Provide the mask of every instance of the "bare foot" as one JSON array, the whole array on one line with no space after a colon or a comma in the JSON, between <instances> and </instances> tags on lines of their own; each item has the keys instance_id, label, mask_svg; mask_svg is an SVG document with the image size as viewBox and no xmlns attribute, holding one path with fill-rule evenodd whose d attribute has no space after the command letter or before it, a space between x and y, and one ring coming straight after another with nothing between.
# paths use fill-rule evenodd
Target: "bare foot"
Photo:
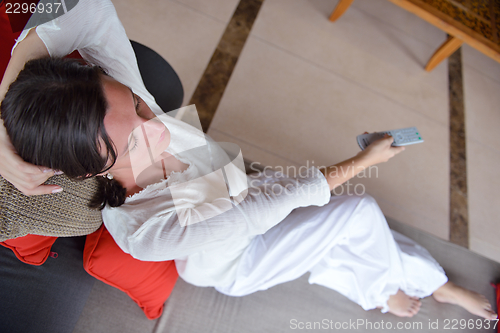
<instances>
[{"instance_id":1,"label":"bare foot","mask_svg":"<svg viewBox=\"0 0 500 333\"><path fill-rule=\"evenodd\" d=\"M396 294L390 296L387 302L389 308L389 312L397 316L402 317L412 317L417 314L420 308L421 304L418 298L409 296L399 289Z\"/></svg>"},{"instance_id":2,"label":"bare foot","mask_svg":"<svg viewBox=\"0 0 500 333\"><path fill-rule=\"evenodd\" d=\"M439 302L459 305L471 313L486 319L497 319L497 314L495 313L486 297L480 294L466 289L448 281L448 282L436 290L433 294L434 299Z\"/></svg>"}]
</instances>

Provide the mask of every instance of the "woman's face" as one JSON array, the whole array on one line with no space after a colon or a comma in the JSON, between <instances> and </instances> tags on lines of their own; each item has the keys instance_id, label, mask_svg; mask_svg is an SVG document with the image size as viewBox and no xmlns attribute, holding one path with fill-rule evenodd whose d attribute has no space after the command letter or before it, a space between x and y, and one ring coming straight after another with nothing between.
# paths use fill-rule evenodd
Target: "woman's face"
<instances>
[{"instance_id":1,"label":"woman's face","mask_svg":"<svg viewBox=\"0 0 500 333\"><path fill-rule=\"evenodd\" d=\"M104 121L105 129L110 139L114 143L117 155L116 161L113 167L110 171L114 172L121 169L128 169L132 168L134 175L138 175L155 161L161 160L160 154L168 147L170 140L170 134L165 126L155 115L145 103L126 86L122 84L110 77L103 75L102 78L104 88L104 92L108 103L108 109Z\"/></svg>"}]
</instances>

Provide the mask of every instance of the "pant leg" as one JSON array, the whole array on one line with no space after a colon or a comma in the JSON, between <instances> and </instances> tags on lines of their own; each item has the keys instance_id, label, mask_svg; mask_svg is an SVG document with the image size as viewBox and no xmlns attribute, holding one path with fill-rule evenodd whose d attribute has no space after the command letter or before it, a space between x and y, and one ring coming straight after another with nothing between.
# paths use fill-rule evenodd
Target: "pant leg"
<instances>
[{"instance_id":1,"label":"pant leg","mask_svg":"<svg viewBox=\"0 0 500 333\"><path fill-rule=\"evenodd\" d=\"M387 298L401 289L406 292L419 290L422 284L426 289L414 296L430 295L433 291L446 282L446 276L441 268L424 249L405 237L398 234L406 243L405 249L409 253L404 253L395 241L384 217L374 199L369 196L339 196L332 198L328 205L320 207L307 207L294 210L286 219L263 235L256 237L245 251L239 263L236 280L230 286L219 286L215 288L222 293L233 296L243 296L259 290L265 290L275 285L296 279L307 272L311 272L309 282L319 284L339 292L368 310L380 306L387 308ZM422 274L415 279L407 275L415 273L405 266L416 267ZM430 278L422 280L421 275Z\"/></svg>"},{"instance_id":2,"label":"pant leg","mask_svg":"<svg viewBox=\"0 0 500 333\"><path fill-rule=\"evenodd\" d=\"M373 198L369 198L360 203L352 216L344 232L349 237L346 241L331 248L328 254L310 270L309 282L319 284L339 292L367 310L382 306L382 312L388 311L387 302L389 296L394 294L400 289L410 296L425 297L430 295L447 281L444 271L440 266L425 249L408 238L389 229L385 218L380 209Z\"/></svg>"},{"instance_id":3,"label":"pant leg","mask_svg":"<svg viewBox=\"0 0 500 333\"><path fill-rule=\"evenodd\" d=\"M306 273L320 261L334 245L341 242L347 237L342 233L358 203L364 199L357 197L341 196L339 197L332 197L329 203L321 207L313 206L299 208L291 212L284 220L264 234L255 237L244 252L239 261L235 280L232 284L224 286L216 286L216 289L222 293L233 296L243 296L260 290L264 290L278 284L296 279Z\"/></svg>"}]
</instances>

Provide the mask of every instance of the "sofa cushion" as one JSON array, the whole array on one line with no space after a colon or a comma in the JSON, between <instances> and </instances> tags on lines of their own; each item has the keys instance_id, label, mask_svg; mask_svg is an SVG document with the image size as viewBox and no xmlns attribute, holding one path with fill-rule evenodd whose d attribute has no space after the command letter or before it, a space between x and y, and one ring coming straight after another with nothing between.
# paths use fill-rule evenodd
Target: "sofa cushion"
<instances>
[{"instance_id":1,"label":"sofa cushion","mask_svg":"<svg viewBox=\"0 0 500 333\"><path fill-rule=\"evenodd\" d=\"M83 269L82 261L85 237L57 238L51 249L58 254L57 258L50 256L44 264L39 266L27 265L18 260L10 249L0 246L0 299L0 332L16 333L37 332L64 333L72 333L74 329L96 280Z\"/></svg>"},{"instance_id":2,"label":"sofa cushion","mask_svg":"<svg viewBox=\"0 0 500 333\"><path fill-rule=\"evenodd\" d=\"M50 254L52 246L58 237L54 237L35 235L27 235L25 236L0 242L1 245L12 250L18 259L25 263L33 265L42 265L46 261Z\"/></svg>"},{"instance_id":3,"label":"sofa cushion","mask_svg":"<svg viewBox=\"0 0 500 333\"><path fill-rule=\"evenodd\" d=\"M2 2L0 5L0 73L2 77L9 61L11 54L11 50L15 43L15 39L19 36L20 32L14 33L12 31L11 26L8 15L6 13L6 2Z\"/></svg>"},{"instance_id":4,"label":"sofa cushion","mask_svg":"<svg viewBox=\"0 0 500 333\"><path fill-rule=\"evenodd\" d=\"M149 319L155 319L159 317L163 310L163 306L170 294L178 278L178 274L175 265L174 261L152 262L140 261L122 251L115 242L103 224L99 230L87 236L84 252L84 267L87 272L96 278L127 293L141 308Z\"/></svg>"}]
</instances>

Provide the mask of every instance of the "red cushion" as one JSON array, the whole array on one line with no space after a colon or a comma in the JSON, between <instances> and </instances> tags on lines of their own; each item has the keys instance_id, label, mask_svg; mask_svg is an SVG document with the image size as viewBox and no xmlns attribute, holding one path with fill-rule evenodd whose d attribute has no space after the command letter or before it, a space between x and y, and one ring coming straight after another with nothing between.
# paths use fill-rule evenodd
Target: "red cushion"
<instances>
[{"instance_id":1,"label":"red cushion","mask_svg":"<svg viewBox=\"0 0 500 333\"><path fill-rule=\"evenodd\" d=\"M154 262L148 262L135 259L130 255L123 252L115 242L107 230L103 225L99 230L87 236L84 252L84 267L88 273L100 280L125 292L140 306L149 319L155 319L159 317L163 310L163 306L170 294L177 280L178 276L174 261Z\"/></svg>"},{"instance_id":2,"label":"red cushion","mask_svg":"<svg viewBox=\"0 0 500 333\"><path fill-rule=\"evenodd\" d=\"M28 264L37 265L43 264L50 254L50 250L52 245L56 239L55 237L49 237L34 235L29 235L9 240L4 242L0 242L0 244L12 250L16 256L20 260ZM15 39L19 36L20 32L14 33L12 31L10 22L5 10L5 1L0 6L0 77L3 77L4 72L10 59L11 49L15 43Z\"/></svg>"},{"instance_id":3,"label":"red cushion","mask_svg":"<svg viewBox=\"0 0 500 333\"><path fill-rule=\"evenodd\" d=\"M25 263L33 265L42 265L48 257L50 253L51 247L57 238L53 237L34 235L29 235L1 242L0 245L1 245L12 250L18 259Z\"/></svg>"},{"instance_id":4,"label":"red cushion","mask_svg":"<svg viewBox=\"0 0 500 333\"><path fill-rule=\"evenodd\" d=\"M0 244L12 250L18 259L25 263L35 265L42 265L48 257L50 253L51 246L55 241L57 237L50 237L35 235L29 235L2 242ZM15 39L21 34L19 30L13 33L11 27L11 22L6 12L6 1L0 5L0 76L2 78L11 56L11 50L15 43ZM29 18L29 16L11 15L11 17L16 19L15 25L22 28Z\"/></svg>"},{"instance_id":5,"label":"red cushion","mask_svg":"<svg viewBox=\"0 0 500 333\"><path fill-rule=\"evenodd\" d=\"M13 33L12 31L10 22L8 16L5 11L6 10L5 3L7 2L3 2L0 6L0 77L2 77L5 70L10 59L11 50L15 43L15 39L19 36L20 32Z\"/></svg>"},{"instance_id":6,"label":"red cushion","mask_svg":"<svg viewBox=\"0 0 500 333\"><path fill-rule=\"evenodd\" d=\"M496 309L496 313L498 313L500 310L500 283L499 283L495 285L494 286L496 290L496 305L497 305ZM500 333L500 325L497 325L497 332Z\"/></svg>"},{"instance_id":7,"label":"red cushion","mask_svg":"<svg viewBox=\"0 0 500 333\"><path fill-rule=\"evenodd\" d=\"M117 246L107 230L103 226L96 232L87 236L84 253L84 266L87 272L98 279L127 293L143 310L149 319L158 318L162 312L164 303L169 296L176 282L178 275L173 261L159 262L144 262L137 260L126 254ZM0 244L11 249L20 260L28 264L39 265L43 264L50 254L50 248L57 238L33 235L29 235L0 243ZM2 77L9 60L11 50L19 33L12 33L9 20L5 12L5 1L0 7L0 73ZM70 57L78 57L78 54L74 52Z\"/></svg>"}]
</instances>

